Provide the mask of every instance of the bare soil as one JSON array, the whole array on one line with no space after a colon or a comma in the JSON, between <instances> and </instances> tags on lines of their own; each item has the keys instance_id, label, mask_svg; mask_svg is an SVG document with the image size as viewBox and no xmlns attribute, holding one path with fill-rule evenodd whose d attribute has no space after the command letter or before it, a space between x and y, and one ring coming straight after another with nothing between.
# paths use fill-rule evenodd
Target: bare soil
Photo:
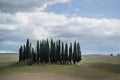
<instances>
[{"instance_id":1,"label":"bare soil","mask_svg":"<svg viewBox=\"0 0 120 80\"><path fill-rule=\"evenodd\" d=\"M82 80L76 77L73 77L69 76L56 74L50 73L19 73L21 74L16 74L12 75L14 74L10 75L0 75L0 80Z\"/></svg>"}]
</instances>

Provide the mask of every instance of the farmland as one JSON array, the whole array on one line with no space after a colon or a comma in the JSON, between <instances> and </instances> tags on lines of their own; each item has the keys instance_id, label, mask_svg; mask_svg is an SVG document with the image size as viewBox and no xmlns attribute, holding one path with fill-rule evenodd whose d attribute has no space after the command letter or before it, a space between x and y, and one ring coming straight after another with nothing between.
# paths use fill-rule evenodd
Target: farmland
<instances>
[{"instance_id":1,"label":"farmland","mask_svg":"<svg viewBox=\"0 0 120 80\"><path fill-rule=\"evenodd\" d=\"M84 55L82 56L82 60L79 64L73 65L57 65L51 64L53 65L48 64L44 65L45 64L40 65L42 64L37 65L35 64L30 66L28 65L20 65L16 62L18 62L18 54L14 53L3 53L5 54L0 54L0 80L24 80L22 79L29 80L43 80L41 79L48 80L81 80L120 80L120 57L113 56L99 55Z\"/></svg>"}]
</instances>

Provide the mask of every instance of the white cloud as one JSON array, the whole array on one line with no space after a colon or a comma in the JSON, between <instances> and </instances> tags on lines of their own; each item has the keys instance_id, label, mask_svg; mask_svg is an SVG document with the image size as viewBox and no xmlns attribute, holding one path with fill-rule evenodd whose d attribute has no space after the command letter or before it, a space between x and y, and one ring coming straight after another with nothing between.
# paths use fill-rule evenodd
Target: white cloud
<instances>
[{"instance_id":1,"label":"white cloud","mask_svg":"<svg viewBox=\"0 0 120 80\"><path fill-rule=\"evenodd\" d=\"M0 0L0 51L12 51L15 50L16 52L21 43L24 43L26 38L29 38L34 41L34 40L39 39L44 39L49 38L60 39L68 41L72 41L76 40L81 42L83 52L87 51L90 52L92 51L90 50L97 51L106 51L110 52L115 51L119 51L120 47L119 48L120 42L119 44L120 38L120 19L116 19L98 18L91 18L76 16L71 15L73 16L68 15L51 13L44 12L44 9L49 5L55 4L58 3L66 3L73 1L71 0L25 0L21 0L23 1L17 0ZM73 11L79 11L79 9L75 8L73 8ZM72 4L70 3L69 3L69 7L72 8Z\"/></svg>"},{"instance_id":2,"label":"white cloud","mask_svg":"<svg viewBox=\"0 0 120 80\"><path fill-rule=\"evenodd\" d=\"M0 30L15 30L15 27L17 26L11 25L0 24Z\"/></svg>"},{"instance_id":3,"label":"white cloud","mask_svg":"<svg viewBox=\"0 0 120 80\"><path fill-rule=\"evenodd\" d=\"M8 17L4 20L9 22L4 22L3 18L2 20L1 18L1 24L0 30L8 29L12 30L19 29L24 32L26 33L27 32L32 34L36 34L41 33L41 36L44 35L44 37L51 37L49 36L54 35L54 31L57 34L67 33L87 35L89 32L89 35L93 35L99 37L108 37L115 36L120 34L119 29L120 31L120 20L118 19L104 19L92 18L76 17L72 17L66 16L62 14L60 15L53 13L38 12L30 13L26 13L19 12L9 17ZM10 15L11 14L6 14L6 16ZM56 32L57 30L58 32L58 33Z\"/></svg>"},{"instance_id":4,"label":"white cloud","mask_svg":"<svg viewBox=\"0 0 120 80\"><path fill-rule=\"evenodd\" d=\"M39 39L54 38L68 40L68 41L73 40L81 41L81 45L84 47L83 51L88 50L94 49L96 50L97 46L100 50L108 49L108 50L110 49L115 51L116 50L118 51L120 43L119 45L120 36L119 38L120 32L120 20L118 19L111 19L101 18L103 19L95 18L88 18L76 16L72 17L68 16L63 15L65 14L60 14L41 12L31 12L33 13L27 12L18 12L14 14L5 13L7 14L0 13L0 15L2 15L4 14L4 17L6 18L1 19L1 24L0 31L3 31L2 32L2 34L0 38L0 40L7 41L16 39L14 40L18 41L16 40L22 41L27 38L33 39L34 40ZM3 45L7 43L7 44L14 45L14 42L1 42L0 45ZM8 32L6 34L6 31L10 31ZM5 16L9 16L7 17L5 17ZM17 45L21 46L18 44L17 44ZM15 44L16 46L16 43Z\"/></svg>"}]
</instances>

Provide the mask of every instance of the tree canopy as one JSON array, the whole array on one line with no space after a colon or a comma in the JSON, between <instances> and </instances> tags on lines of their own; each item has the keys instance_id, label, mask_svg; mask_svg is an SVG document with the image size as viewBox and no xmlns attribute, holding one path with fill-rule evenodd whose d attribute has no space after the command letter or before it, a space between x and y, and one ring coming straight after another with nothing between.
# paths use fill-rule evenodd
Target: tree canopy
<instances>
[{"instance_id":1,"label":"tree canopy","mask_svg":"<svg viewBox=\"0 0 120 80\"><path fill-rule=\"evenodd\" d=\"M78 43L75 41L73 45L70 41L70 44L62 42L61 40L55 41L52 39L49 41L48 39L46 40L37 40L36 47L34 48L30 42L28 38L25 45L21 46L20 45L19 52L19 63L22 64L26 64L30 65L35 63L40 64L75 64L81 61L82 60L81 55L80 43Z\"/></svg>"}]
</instances>

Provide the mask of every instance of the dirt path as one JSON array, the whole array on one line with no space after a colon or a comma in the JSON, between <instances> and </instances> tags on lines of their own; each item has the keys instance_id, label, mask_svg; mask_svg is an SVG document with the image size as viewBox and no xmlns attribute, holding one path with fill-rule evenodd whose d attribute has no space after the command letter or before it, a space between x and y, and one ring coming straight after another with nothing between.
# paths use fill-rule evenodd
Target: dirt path
<instances>
[{"instance_id":1,"label":"dirt path","mask_svg":"<svg viewBox=\"0 0 120 80\"><path fill-rule=\"evenodd\" d=\"M68 76L55 74L45 73L24 73L22 74L7 75L0 75L0 80L81 80L79 78Z\"/></svg>"}]
</instances>

